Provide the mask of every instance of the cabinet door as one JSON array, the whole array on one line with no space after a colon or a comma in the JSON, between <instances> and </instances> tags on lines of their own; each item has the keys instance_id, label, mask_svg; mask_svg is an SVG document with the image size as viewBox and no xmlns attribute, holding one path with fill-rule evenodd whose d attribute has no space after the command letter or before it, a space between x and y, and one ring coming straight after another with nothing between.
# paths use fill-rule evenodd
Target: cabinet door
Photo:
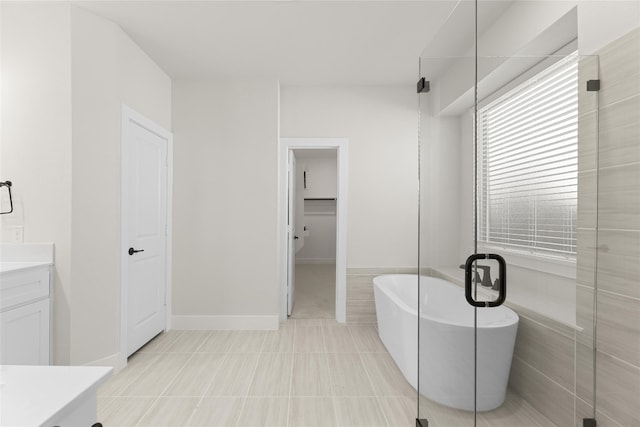
<instances>
[{"instance_id":1,"label":"cabinet door","mask_svg":"<svg viewBox=\"0 0 640 427\"><path fill-rule=\"evenodd\" d=\"M39 267L16 271L3 273L0 283L0 310L4 310L30 302L49 297L50 283L50 273L47 267L43 268Z\"/></svg>"},{"instance_id":2,"label":"cabinet door","mask_svg":"<svg viewBox=\"0 0 640 427\"><path fill-rule=\"evenodd\" d=\"M27 365L49 365L49 299L45 299L30 304L12 309L0 314L1 331L0 364Z\"/></svg>"}]
</instances>

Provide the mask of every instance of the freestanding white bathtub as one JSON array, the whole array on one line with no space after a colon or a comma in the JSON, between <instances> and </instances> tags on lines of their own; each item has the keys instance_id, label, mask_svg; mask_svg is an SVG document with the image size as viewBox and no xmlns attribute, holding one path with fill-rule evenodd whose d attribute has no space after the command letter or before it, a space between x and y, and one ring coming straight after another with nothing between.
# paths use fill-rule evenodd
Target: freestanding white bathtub
<instances>
[{"instance_id":1,"label":"freestanding white bathtub","mask_svg":"<svg viewBox=\"0 0 640 427\"><path fill-rule=\"evenodd\" d=\"M470 411L474 410L474 308L466 302L463 288L438 278L420 276L420 340L418 340L418 275L380 275L373 280L379 336L407 380L416 390L419 369L420 394L434 401L451 407ZM492 308L477 308L477 411L487 411L497 408L504 402L519 318L515 312L504 306ZM418 370L418 341L420 345L420 361Z\"/></svg>"}]
</instances>

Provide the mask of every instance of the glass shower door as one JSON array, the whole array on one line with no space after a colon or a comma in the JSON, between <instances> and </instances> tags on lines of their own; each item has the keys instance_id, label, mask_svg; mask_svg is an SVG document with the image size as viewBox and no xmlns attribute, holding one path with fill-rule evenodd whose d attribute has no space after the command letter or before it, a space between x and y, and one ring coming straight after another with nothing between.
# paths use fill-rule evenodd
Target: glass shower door
<instances>
[{"instance_id":1,"label":"glass shower door","mask_svg":"<svg viewBox=\"0 0 640 427\"><path fill-rule=\"evenodd\" d=\"M422 57L420 75L426 79L419 97L420 195L418 357L418 422L432 426L522 425L577 426L594 416L594 339L597 211L598 65L597 57L581 57L570 47L552 56L492 57Z\"/></svg>"},{"instance_id":2,"label":"glass shower door","mask_svg":"<svg viewBox=\"0 0 640 427\"><path fill-rule=\"evenodd\" d=\"M438 425L474 426L475 397L475 332L474 325L476 310L466 302L464 286L464 266L467 256L473 254L472 227L473 213L460 207L460 200L472 189L461 186L463 180L469 183L472 177L472 157L463 153L461 140L469 138L471 127L463 126L459 114L448 114L440 108L450 99L474 86L473 71L475 63L474 57L445 57L441 58L420 58L420 73L429 83L418 96L419 106L419 180L420 187L418 315L418 419L425 425L428 419L429 426ZM462 70L458 73L448 73L447 70ZM444 88L452 88L451 94Z\"/></svg>"}]
</instances>

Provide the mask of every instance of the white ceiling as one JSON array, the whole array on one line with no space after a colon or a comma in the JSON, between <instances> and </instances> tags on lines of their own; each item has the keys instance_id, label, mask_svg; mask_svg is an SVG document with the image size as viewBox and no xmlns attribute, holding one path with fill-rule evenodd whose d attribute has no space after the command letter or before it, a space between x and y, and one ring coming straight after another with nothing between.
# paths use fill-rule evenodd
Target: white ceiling
<instances>
[{"instance_id":1,"label":"white ceiling","mask_svg":"<svg viewBox=\"0 0 640 427\"><path fill-rule=\"evenodd\" d=\"M278 78L283 85L366 84L414 84L418 79L418 57L455 8L458 0L437 1L168 1L105 1L75 2L80 6L116 23L174 79L186 79L216 76L235 76L247 78L250 85L252 78Z\"/></svg>"}]
</instances>

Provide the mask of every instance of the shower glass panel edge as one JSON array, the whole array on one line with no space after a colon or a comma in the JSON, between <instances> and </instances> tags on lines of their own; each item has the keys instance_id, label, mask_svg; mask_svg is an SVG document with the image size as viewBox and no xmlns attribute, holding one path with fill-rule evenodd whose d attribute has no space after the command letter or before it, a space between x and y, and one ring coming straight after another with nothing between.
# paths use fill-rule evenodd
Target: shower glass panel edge
<instances>
[{"instance_id":1,"label":"shower glass panel edge","mask_svg":"<svg viewBox=\"0 0 640 427\"><path fill-rule=\"evenodd\" d=\"M497 156L484 150L478 153L478 165L474 164L472 107L474 82L472 75L452 72L452 68L474 70L474 57L420 58L420 75L430 82L430 91L418 94L419 212L418 349L417 372L417 419L429 420L429 426L489 425L499 417L511 417L515 425L524 426L552 422L557 425L582 425L582 419L594 417L595 393L595 319L597 248L598 154L598 94L587 88L587 81L598 81L598 58L569 52L556 55L512 57L479 57L480 80L478 87L479 111L497 101L519 84L526 84L555 65L573 61L572 80L563 83L551 76L548 89L552 95L567 90L575 95L576 110L565 115L572 117L577 149L563 165L561 153L546 153L550 160L536 162L535 153L524 156L523 164L534 169L541 165L557 171L563 167L571 169L572 179L562 175L563 187L575 187L573 207L548 208L550 214L557 211L566 216L564 251L554 251L553 240L544 251L516 250L508 242L492 243L487 236L491 211L488 203L487 156ZM474 228L483 225L479 252L496 252L507 260L509 276L506 306L519 315L518 337L507 375L509 380L504 403L493 409L474 394L472 407L466 406L461 392L465 387L486 397L486 360L475 371L475 334L457 334L461 341L454 345L456 335L453 326L474 323L474 310L461 308L458 319L445 318L458 309L444 307L436 298L441 278L458 286L451 291L463 296L464 271L458 268L474 250ZM498 297L489 286L482 286L483 277L489 272L484 284L495 284L497 264L472 276L474 292L490 301ZM431 369L446 378L439 383L450 386L449 397L436 396L428 389L440 380L427 372ZM425 322L434 320L434 308L442 307L444 318L437 327L440 336L425 327ZM479 218L474 218L473 182L476 171L478 175ZM480 331L477 346L486 347L494 342ZM530 188L534 195L550 193L543 184ZM452 370L444 365L452 362L454 352L463 355ZM458 351L435 355L447 345ZM472 376L462 368L466 362L474 367ZM557 115L552 115L543 125L549 129ZM445 90L458 86L456 97ZM531 294L540 296L547 292L550 298L530 298ZM540 347L539 339L551 344L549 348Z\"/></svg>"}]
</instances>

